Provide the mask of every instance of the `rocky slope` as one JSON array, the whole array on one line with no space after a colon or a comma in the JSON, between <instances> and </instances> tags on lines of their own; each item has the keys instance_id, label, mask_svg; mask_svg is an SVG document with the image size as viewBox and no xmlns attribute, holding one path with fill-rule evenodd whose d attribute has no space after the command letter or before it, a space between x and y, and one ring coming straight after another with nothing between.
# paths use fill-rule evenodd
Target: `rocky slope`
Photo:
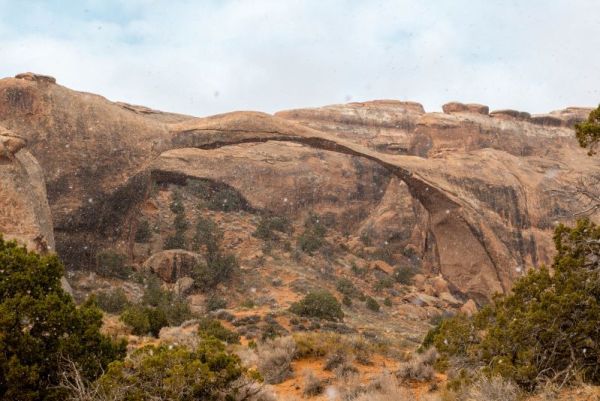
<instances>
[{"instance_id":1,"label":"rocky slope","mask_svg":"<svg viewBox=\"0 0 600 401\"><path fill-rule=\"evenodd\" d=\"M586 209L586 198L570 196L576 182L600 174L598 158L589 158L573 138L572 124L586 116L589 109L571 108L541 116L508 110L489 113L485 106L454 103L444 106L444 113L427 113L416 102L378 101L281 112L274 115L244 112L201 118L164 113L137 106L111 102L99 96L72 91L57 84L52 78L31 74L23 74L0 81L0 124L15 135L27 142L27 151L9 151L1 163L3 184L0 194L3 205L29 204L15 208L8 216L23 218L2 218L0 230L28 241L40 231L49 239L49 216L44 212L45 196L39 173L14 173L16 166L41 166L53 223L57 250L71 268L85 268L95 263L98 251L110 249L125 253L132 264L141 264L148 254L159 251L159 243L137 255L134 235L141 215L160 202L152 194L152 184L183 186L192 177L230 188L244 200L247 211L267 211L298 220L309 212L330 213L347 249L357 249L358 237L371 248L386 248L391 263L406 263L410 257L418 258L425 274L442 274L456 294L482 302L493 293L506 291L514 279L529 267L548 262L552 256L551 231L556 222L571 220L576 212ZM22 192L13 187L21 179L32 189Z\"/></svg>"}]
</instances>

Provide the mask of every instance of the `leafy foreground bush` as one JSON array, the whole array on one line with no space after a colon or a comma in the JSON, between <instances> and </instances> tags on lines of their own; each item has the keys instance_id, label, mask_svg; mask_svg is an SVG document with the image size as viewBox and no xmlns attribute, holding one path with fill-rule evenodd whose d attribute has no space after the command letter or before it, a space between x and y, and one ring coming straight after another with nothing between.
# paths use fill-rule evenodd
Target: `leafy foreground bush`
<instances>
[{"instance_id":1,"label":"leafy foreground bush","mask_svg":"<svg viewBox=\"0 0 600 401\"><path fill-rule=\"evenodd\" d=\"M320 290L322 291L315 291L308 294L301 300L291 305L289 310L293 313L302 316L318 318L327 320L336 321L343 319L344 315L340 304L334 296L328 291Z\"/></svg>"},{"instance_id":2,"label":"leafy foreground bush","mask_svg":"<svg viewBox=\"0 0 600 401\"><path fill-rule=\"evenodd\" d=\"M124 361L111 364L107 372L99 381L98 393L102 395L101 400L171 400L186 401L223 399L228 396L234 399L235 389L234 383L242 377L244 371L237 356L228 353L218 340L205 340L194 351L183 347L161 346L147 346L136 351Z\"/></svg>"},{"instance_id":3,"label":"leafy foreground bush","mask_svg":"<svg viewBox=\"0 0 600 401\"><path fill-rule=\"evenodd\" d=\"M586 220L580 220L573 229L560 225L555 231L554 239L557 253L552 266L552 273L546 268L530 272L516 282L510 295L496 298L494 302L471 319L464 316L459 316L444 321L427 336L426 342L435 345L446 359L454 357L469 361L472 366L483 366L483 371L492 376L499 375L515 381L521 387L530 391L543 381L564 384L579 376L584 382L599 384L600 336L600 227Z\"/></svg>"},{"instance_id":4,"label":"leafy foreground bush","mask_svg":"<svg viewBox=\"0 0 600 401\"><path fill-rule=\"evenodd\" d=\"M115 342L99 333L103 316L91 301L77 308L70 296L62 290L60 281L64 268L56 256L41 256L29 251L13 242L6 242L0 237L0 399L31 401L44 400L51 401L65 399L65 391L58 387L63 361L68 359L80 366L82 377L88 380L95 379L111 361L124 357L125 342Z\"/></svg>"}]
</instances>

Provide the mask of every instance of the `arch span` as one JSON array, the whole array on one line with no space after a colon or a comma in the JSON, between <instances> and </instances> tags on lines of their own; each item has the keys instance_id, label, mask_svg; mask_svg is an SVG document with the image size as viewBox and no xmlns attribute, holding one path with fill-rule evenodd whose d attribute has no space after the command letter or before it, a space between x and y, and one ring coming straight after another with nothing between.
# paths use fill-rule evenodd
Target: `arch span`
<instances>
[{"instance_id":1,"label":"arch span","mask_svg":"<svg viewBox=\"0 0 600 401\"><path fill-rule=\"evenodd\" d=\"M435 175L424 159L413 156L398 156L379 153L360 145L268 114L249 112L235 112L202 119L192 120L172 125L172 148L196 148L208 150L235 144L272 141L296 142L315 148L369 159L383 166L406 183L411 193L425 208L429 214L429 229L436 241L441 273L457 288L465 294L482 302L495 292L504 292L505 289L490 251L474 220L477 215L467 203L462 201L454 194L443 188L443 180L436 181Z\"/></svg>"}]
</instances>

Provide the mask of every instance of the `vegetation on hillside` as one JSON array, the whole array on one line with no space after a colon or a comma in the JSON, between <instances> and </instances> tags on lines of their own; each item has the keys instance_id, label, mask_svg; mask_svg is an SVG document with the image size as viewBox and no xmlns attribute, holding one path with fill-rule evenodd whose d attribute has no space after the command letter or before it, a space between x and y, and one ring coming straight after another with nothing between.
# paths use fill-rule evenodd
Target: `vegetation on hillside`
<instances>
[{"instance_id":1,"label":"vegetation on hillside","mask_svg":"<svg viewBox=\"0 0 600 401\"><path fill-rule=\"evenodd\" d=\"M0 235L0 351L0 399L29 401L46 400L63 400L66 392L58 387L64 361L70 361L77 365L86 380L93 380L105 370L110 362L125 357L125 343L114 341L100 333L102 314L92 301L77 307L69 294L62 290L60 280L65 270L56 256L42 256L29 251L13 242L3 240Z\"/></svg>"},{"instance_id":2,"label":"vegetation on hillside","mask_svg":"<svg viewBox=\"0 0 600 401\"><path fill-rule=\"evenodd\" d=\"M597 145L600 141L600 106L590 113L587 120L576 125L576 136L580 145L584 148L588 148L590 156L591 155L595 154Z\"/></svg>"},{"instance_id":3,"label":"vegetation on hillside","mask_svg":"<svg viewBox=\"0 0 600 401\"><path fill-rule=\"evenodd\" d=\"M424 345L434 345L448 362L451 358L469 361L467 365L478 369L491 376L500 375L513 380L526 390L533 390L541 383L548 381L563 384L578 378L590 383L600 384L600 372L598 364L600 353L600 227L587 220L581 220L572 228L561 225L556 228L554 238L557 254L550 269L545 267L530 271L515 283L509 296L498 297L472 318L461 315L445 320L428 335Z\"/></svg>"}]
</instances>

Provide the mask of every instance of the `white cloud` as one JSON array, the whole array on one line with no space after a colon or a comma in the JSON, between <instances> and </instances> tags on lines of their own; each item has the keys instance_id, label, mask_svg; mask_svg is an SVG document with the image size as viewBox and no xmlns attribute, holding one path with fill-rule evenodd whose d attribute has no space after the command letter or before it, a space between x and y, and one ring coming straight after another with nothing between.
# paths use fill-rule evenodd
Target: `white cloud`
<instances>
[{"instance_id":1,"label":"white cloud","mask_svg":"<svg viewBox=\"0 0 600 401\"><path fill-rule=\"evenodd\" d=\"M64 2L33 2L31 6L0 0L0 75L6 76L29 70L53 75L63 85L104 95L109 98L147 105L160 109L203 115L239 109L274 111L294 107L315 106L352 100L394 98L420 101L430 110L436 110L448 100L484 102L494 108L518 108L537 113L572 105L594 105L600 101L600 56L597 51L600 46L600 3L594 0L562 1L443 1L393 0L361 2L334 0L328 1L258 0L252 1L204 2L134 0L125 2L75 1L67 8Z\"/></svg>"}]
</instances>

